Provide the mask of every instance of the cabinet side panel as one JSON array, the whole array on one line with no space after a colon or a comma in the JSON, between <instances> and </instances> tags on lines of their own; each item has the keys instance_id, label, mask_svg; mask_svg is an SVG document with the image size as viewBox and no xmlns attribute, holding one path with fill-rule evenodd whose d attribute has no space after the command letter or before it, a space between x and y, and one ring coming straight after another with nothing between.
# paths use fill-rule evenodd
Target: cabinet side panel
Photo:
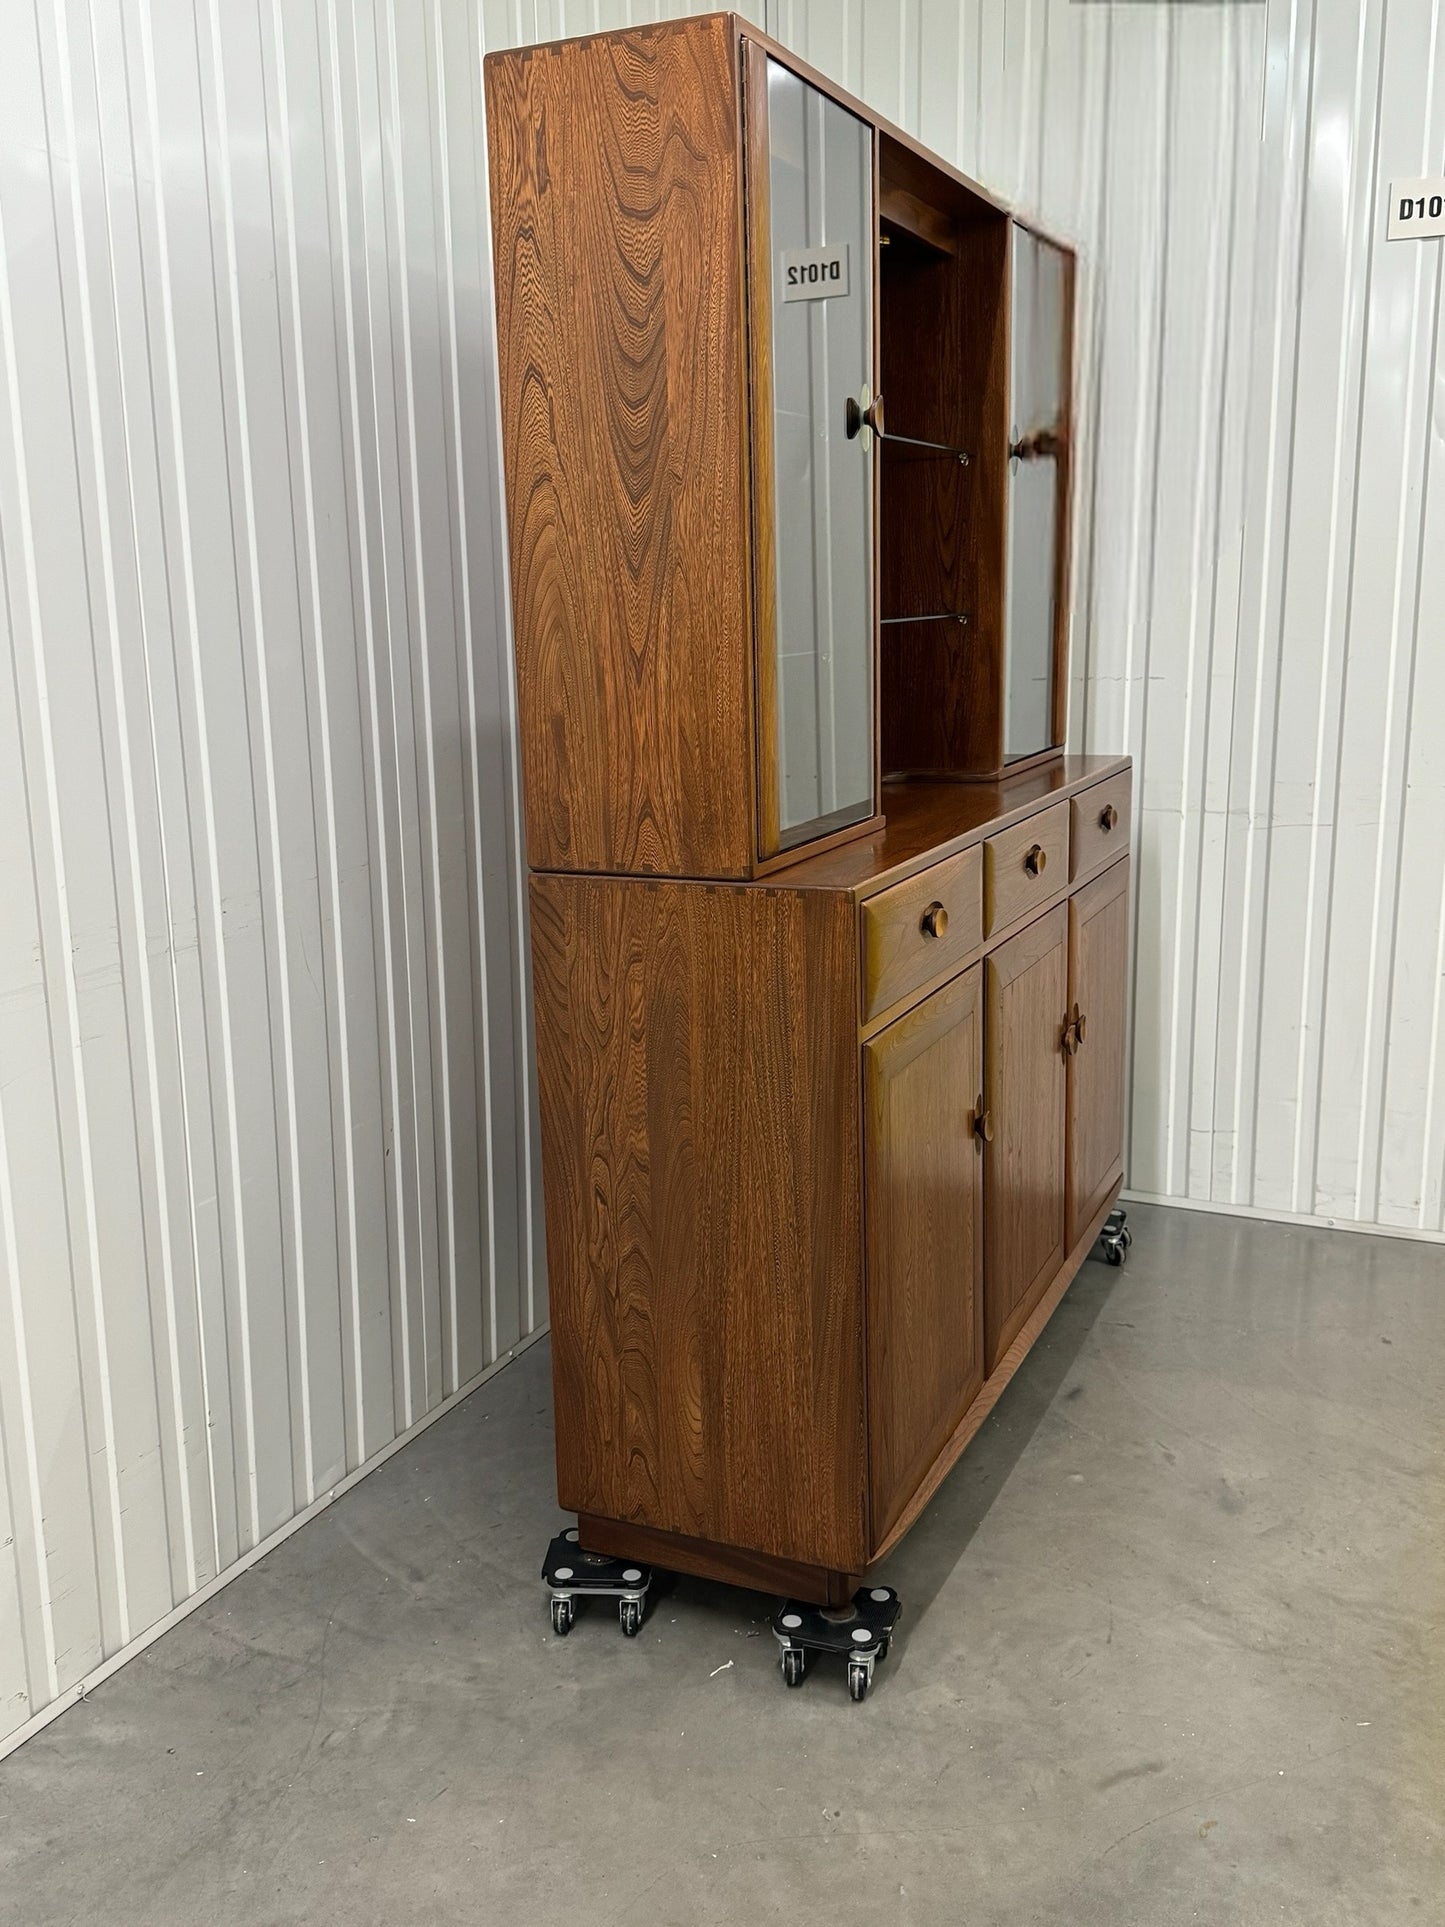
<instances>
[{"instance_id":1,"label":"cabinet side panel","mask_svg":"<svg viewBox=\"0 0 1445 1927\"><path fill-rule=\"evenodd\" d=\"M861 1571L866 1554L859 1114L855 942L851 906L843 896L539 875L532 879L534 965L560 1500L565 1507L844 1571Z\"/></svg>"},{"instance_id":2,"label":"cabinet side panel","mask_svg":"<svg viewBox=\"0 0 1445 1927\"><path fill-rule=\"evenodd\" d=\"M752 850L752 741L738 92L728 23L716 18L493 56L486 68L502 422L529 862L536 868L726 877L749 874Z\"/></svg>"}]
</instances>

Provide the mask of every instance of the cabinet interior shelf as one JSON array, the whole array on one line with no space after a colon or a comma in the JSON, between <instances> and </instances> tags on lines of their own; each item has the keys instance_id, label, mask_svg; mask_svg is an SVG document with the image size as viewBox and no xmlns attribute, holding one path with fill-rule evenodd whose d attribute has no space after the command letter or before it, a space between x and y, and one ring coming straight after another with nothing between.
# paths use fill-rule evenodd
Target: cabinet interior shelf
<instances>
[{"instance_id":1,"label":"cabinet interior shelf","mask_svg":"<svg viewBox=\"0 0 1445 1927\"><path fill-rule=\"evenodd\" d=\"M880 246L888 246L896 234L908 240L917 242L938 256L956 257L958 253L956 223L946 212L899 185L884 184L880 187L878 211L881 225L894 231L879 233Z\"/></svg>"},{"instance_id":2,"label":"cabinet interior shelf","mask_svg":"<svg viewBox=\"0 0 1445 1927\"><path fill-rule=\"evenodd\" d=\"M955 460L964 466L971 465L972 458L970 451L953 445L922 438L898 434L888 429L880 438L882 447L888 450L895 450L901 455L917 459L946 457Z\"/></svg>"},{"instance_id":3,"label":"cabinet interior shelf","mask_svg":"<svg viewBox=\"0 0 1445 1927\"><path fill-rule=\"evenodd\" d=\"M945 611L907 615L885 616L880 618L880 626L898 626L910 624L921 624L949 622L962 625L966 624L971 620L968 612Z\"/></svg>"}]
</instances>

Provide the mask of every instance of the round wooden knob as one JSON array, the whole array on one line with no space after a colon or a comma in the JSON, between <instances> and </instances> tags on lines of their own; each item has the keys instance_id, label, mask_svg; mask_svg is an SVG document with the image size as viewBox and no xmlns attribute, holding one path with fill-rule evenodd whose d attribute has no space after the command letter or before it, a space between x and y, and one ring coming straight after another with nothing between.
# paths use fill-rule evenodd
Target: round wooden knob
<instances>
[{"instance_id":1,"label":"round wooden knob","mask_svg":"<svg viewBox=\"0 0 1445 1927\"><path fill-rule=\"evenodd\" d=\"M994 1127L990 1112L982 1108L982 1098L974 1114L973 1129L980 1143L992 1143L994 1136Z\"/></svg>"},{"instance_id":2,"label":"round wooden knob","mask_svg":"<svg viewBox=\"0 0 1445 1927\"><path fill-rule=\"evenodd\" d=\"M1029 874L1036 877L1042 874L1046 868L1047 862L1047 854L1042 846L1036 844L1028 850L1024 860L1024 867Z\"/></svg>"},{"instance_id":3,"label":"round wooden knob","mask_svg":"<svg viewBox=\"0 0 1445 1927\"><path fill-rule=\"evenodd\" d=\"M948 914L943 904L935 901L926 908L920 920L920 928L923 935L930 939L942 937L946 932L948 925Z\"/></svg>"},{"instance_id":4,"label":"round wooden knob","mask_svg":"<svg viewBox=\"0 0 1445 1927\"><path fill-rule=\"evenodd\" d=\"M1117 809L1111 804L1107 804L1100 813L1099 820L1099 826L1106 833L1111 833L1119 821Z\"/></svg>"},{"instance_id":5,"label":"round wooden knob","mask_svg":"<svg viewBox=\"0 0 1445 1927\"><path fill-rule=\"evenodd\" d=\"M845 431L848 439L860 438L865 451L871 444L872 434L884 436L884 402L881 394L873 395L866 384L857 397L849 396L845 404Z\"/></svg>"}]
</instances>

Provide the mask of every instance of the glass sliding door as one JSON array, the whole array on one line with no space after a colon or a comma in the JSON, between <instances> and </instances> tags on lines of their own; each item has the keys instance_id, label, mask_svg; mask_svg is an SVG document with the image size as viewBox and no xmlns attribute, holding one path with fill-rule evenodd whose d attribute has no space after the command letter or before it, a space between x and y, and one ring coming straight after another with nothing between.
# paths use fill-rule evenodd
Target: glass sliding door
<instances>
[{"instance_id":1,"label":"glass sliding door","mask_svg":"<svg viewBox=\"0 0 1445 1927\"><path fill-rule=\"evenodd\" d=\"M772 565L761 570L759 685L761 846L765 856L870 817L875 809L874 571L873 314L873 135L870 127L781 64L753 49L750 113L756 113L759 79L765 91L766 142L753 147L751 260L753 328L766 333L753 366L771 375L754 402L771 416L771 490L760 486L758 539Z\"/></svg>"},{"instance_id":2,"label":"glass sliding door","mask_svg":"<svg viewBox=\"0 0 1445 1927\"><path fill-rule=\"evenodd\" d=\"M1069 261L1062 251L1015 223L1012 233L1011 290L1012 367L1005 634L1005 759L1012 762L1056 746L1062 740L1056 685L1056 642L1065 560L1068 429L1067 412L1070 296Z\"/></svg>"}]
</instances>

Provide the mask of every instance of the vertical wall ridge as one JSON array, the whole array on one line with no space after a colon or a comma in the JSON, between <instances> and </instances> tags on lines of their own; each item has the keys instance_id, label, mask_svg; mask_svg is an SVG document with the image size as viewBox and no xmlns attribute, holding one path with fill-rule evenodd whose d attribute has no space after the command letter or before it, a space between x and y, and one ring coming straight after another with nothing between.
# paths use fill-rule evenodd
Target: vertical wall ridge
<instances>
[{"instance_id":1,"label":"vertical wall ridge","mask_svg":"<svg viewBox=\"0 0 1445 1927\"><path fill-rule=\"evenodd\" d=\"M176 0L166 8L38 0L0 15L0 869L7 888L0 961L0 1742L534 1331L544 1302L519 1265L533 1238L519 832L509 798L510 675L493 537L500 516L479 72L481 9L465 0L433 0L423 13L382 0Z\"/></svg>"}]
</instances>

